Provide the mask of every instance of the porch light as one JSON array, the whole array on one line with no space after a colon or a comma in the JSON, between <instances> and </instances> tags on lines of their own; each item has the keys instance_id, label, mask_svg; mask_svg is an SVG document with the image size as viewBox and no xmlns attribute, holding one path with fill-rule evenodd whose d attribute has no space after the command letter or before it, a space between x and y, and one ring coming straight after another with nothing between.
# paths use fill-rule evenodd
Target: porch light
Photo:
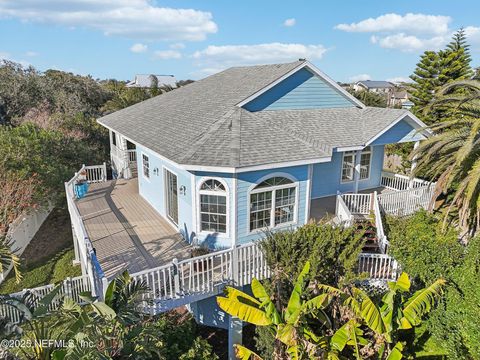
<instances>
[{"instance_id":1,"label":"porch light","mask_svg":"<svg viewBox=\"0 0 480 360\"><path fill-rule=\"evenodd\" d=\"M180 194L182 195L186 195L186 188L183 184L181 187L180 185L179 191L180 189Z\"/></svg>"}]
</instances>

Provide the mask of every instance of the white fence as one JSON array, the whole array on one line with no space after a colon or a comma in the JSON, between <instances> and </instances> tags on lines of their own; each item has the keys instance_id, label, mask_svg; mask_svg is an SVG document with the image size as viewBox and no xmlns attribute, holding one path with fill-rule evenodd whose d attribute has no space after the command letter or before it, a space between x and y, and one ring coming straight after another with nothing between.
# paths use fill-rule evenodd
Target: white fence
<instances>
[{"instance_id":1,"label":"white fence","mask_svg":"<svg viewBox=\"0 0 480 360\"><path fill-rule=\"evenodd\" d=\"M394 190L400 191L405 190L412 188L417 188L423 186L429 185L429 182L418 178L410 178L407 176L393 173L384 171L382 171L381 178L381 185L389 189Z\"/></svg>"},{"instance_id":2,"label":"white fence","mask_svg":"<svg viewBox=\"0 0 480 360\"><path fill-rule=\"evenodd\" d=\"M385 213L400 216L410 215L421 208L428 209L432 201L434 188L434 184L431 184L420 187L399 191L385 193L378 195L378 201L382 209Z\"/></svg>"},{"instance_id":3,"label":"white fence","mask_svg":"<svg viewBox=\"0 0 480 360\"><path fill-rule=\"evenodd\" d=\"M353 215L344 201L341 195L337 195L336 200L336 216L339 220L340 222L346 226L350 226L353 225L354 217Z\"/></svg>"},{"instance_id":4,"label":"white fence","mask_svg":"<svg viewBox=\"0 0 480 360\"><path fill-rule=\"evenodd\" d=\"M57 294L51 303L50 310L55 310L60 306L64 297L69 297L78 303L82 302L80 295L83 292L88 292L92 291L90 282L87 276L78 276L80 277L69 278L65 279L60 285L59 283L60 288ZM57 285L50 284L45 286L29 289L25 289L20 292L8 295L12 298L22 299L29 293L35 295L30 300L34 310L38 305L40 300L51 292ZM22 312L16 308L13 304L9 304L8 300L0 303L0 317L5 317L14 323L20 323L22 318Z\"/></svg>"},{"instance_id":5,"label":"white fence","mask_svg":"<svg viewBox=\"0 0 480 360\"><path fill-rule=\"evenodd\" d=\"M264 279L270 277L270 271L259 245L255 242L228 249L178 262L175 260L170 264L136 273L131 274L132 278L144 281L150 290L145 296L145 300L154 301L153 307L146 305L150 312L155 313L167 310L220 293L226 284L241 286L250 284L253 278Z\"/></svg>"},{"instance_id":6,"label":"white fence","mask_svg":"<svg viewBox=\"0 0 480 360\"><path fill-rule=\"evenodd\" d=\"M75 193L74 188L78 181L83 180L87 181L88 183L106 181L106 164L91 166L86 167L85 164L74 176L71 180L65 183L65 188L67 201L67 205L71 220L76 252L82 267L82 271L89 279L93 293L96 294L101 294L101 280L104 275L100 265L97 260L92 244L89 238L82 219L75 202Z\"/></svg>"},{"instance_id":7,"label":"white fence","mask_svg":"<svg viewBox=\"0 0 480 360\"><path fill-rule=\"evenodd\" d=\"M397 261L393 258L386 254L366 253L361 253L359 258L358 265L358 273L367 273L369 280L373 280L392 281L396 280L398 276L398 265Z\"/></svg>"},{"instance_id":8,"label":"white fence","mask_svg":"<svg viewBox=\"0 0 480 360\"><path fill-rule=\"evenodd\" d=\"M12 240L12 249L18 257L22 254L52 210L54 206L48 205L48 206L30 211L26 214L19 217L9 226L7 237ZM6 271L0 273L0 283L2 283L13 267L11 264Z\"/></svg>"},{"instance_id":9,"label":"white fence","mask_svg":"<svg viewBox=\"0 0 480 360\"><path fill-rule=\"evenodd\" d=\"M347 194L342 195L343 200L352 214L361 214L366 215L370 213L371 209L372 198L372 194Z\"/></svg>"}]
</instances>

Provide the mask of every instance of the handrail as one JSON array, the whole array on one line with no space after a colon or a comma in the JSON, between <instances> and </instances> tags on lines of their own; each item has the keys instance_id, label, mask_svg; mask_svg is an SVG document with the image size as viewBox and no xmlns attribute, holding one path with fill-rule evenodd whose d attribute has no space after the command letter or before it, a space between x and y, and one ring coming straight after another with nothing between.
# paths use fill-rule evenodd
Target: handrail
<instances>
[{"instance_id":1,"label":"handrail","mask_svg":"<svg viewBox=\"0 0 480 360\"><path fill-rule=\"evenodd\" d=\"M423 186L430 184L430 182L422 179L416 178L411 178L405 175L403 175L386 171L382 171L381 176L381 185L389 189L399 191L406 190L411 188L415 188Z\"/></svg>"},{"instance_id":2,"label":"handrail","mask_svg":"<svg viewBox=\"0 0 480 360\"><path fill-rule=\"evenodd\" d=\"M366 215L370 214L371 208L372 194L347 193L341 195L341 196L349 210L353 214L357 214Z\"/></svg>"},{"instance_id":3,"label":"handrail","mask_svg":"<svg viewBox=\"0 0 480 360\"><path fill-rule=\"evenodd\" d=\"M403 216L411 214L421 208L428 209L433 197L434 184L430 184L419 187L384 193L377 196L379 204L385 213Z\"/></svg>"},{"instance_id":4,"label":"handrail","mask_svg":"<svg viewBox=\"0 0 480 360\"><path fill-rule=\"evenodd\" d=\"M382 214L380 208L377 192L375 190L374 194L373 207L375 219L375 226L376 228L379 247L383 254L386 254L388 249L389 243L385 234L383 226Z\"/></svg>"},{"instance_id":5,"label":"handrail","mask_svg":"<svg viewBox=\"0 0 480 360\"><path fill-rule=\"evenodd\" d=\"M397 261L392 257L386 254L366 253L361 253L359 257L357 272L362 273L367 273L369 280L394 281L398 278L398 271L399 267Z\"/></svg>"},{"instance_id":6,"label":"handrail","mask_svg":"<svg viewBox=\"0 0 480 360\"><path fill-rule=\"evenodd\" d=\"M350 211L348 207L345 203L341 195L337 195L336 198L336 216L340 221L342 223L346 226L350 226L353 224L354 218L353 214Z\"/></svg>"}]
</instances>

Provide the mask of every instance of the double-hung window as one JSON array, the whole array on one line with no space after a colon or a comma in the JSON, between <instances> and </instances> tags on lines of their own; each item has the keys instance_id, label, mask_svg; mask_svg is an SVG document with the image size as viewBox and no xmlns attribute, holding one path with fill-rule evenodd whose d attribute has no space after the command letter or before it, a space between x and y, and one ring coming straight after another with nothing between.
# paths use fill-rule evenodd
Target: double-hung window
<instances>
[{"instance_id":1,"label":"double-hung window","mask_svg":"<svg viewBox=\"0 0 480 360\"><path fill-rule=\"evenodd\" d=\"M227 233L227 192L225 186L220 181L213 179L208 179L202 183L199 193L200 199L200 230L202 231L218 233Z\"/></svg>"},{"instance_id":2,"label":"double-hung window","mask_svg":"<svg viewBox=\"0 0 480 360\"><path fill-rule=\"evenodd\" d=\"M350 182L354 180L354 176L356 159L356 155L355 151L348 151L343 153L342 169L341 180L343 182ZM371 158L372 151L370 145L369 147L364 148L360 155L360 173L359 180L367 180L370 176Z\"/></svg>"},{"instance_id":3,"label":"double-hung window","mask_svg":"<svg viewBox=\"0 0 480 360\"><path fill-rule=\"evenodd\" d=\"M250 219L249 223L250 231L267 228L271 228L295 222L295 216L297 196L297 185L290 179L283 177L272 177L256 186L250 193Z\"/></svg>"},{"instance_id":4,"label":"double-hung window","mask_svg":"<svg viewBox=\"0 0 480 360\"><path fill-rule=\"evenodd\" d=\"M147 155L143 154L142 155L142 162L143 174L145 178L149 179L150 177L150 173L149 158Z\"/></svg>"},{"instance_id":5,"label":"double-hung window","mask_svg":"<svg viewBox=\"0 0 480 360\"><path fill-rule=\"evenodd\" d=\"M348 151L343 153L342 172L342 176L341 178L342 182L348 182L353 181L354 177L355 157L355 152L353 151Z\"/></svg>"},{"instance_id":6,"label":"double-hung window","mask_svg":"<svg viewBox=\"0 0 480 360\"><path fill-rule=\"evenodd\" d=\"M360 180L364 180L369 178L370 177L371 157L371 147L369 146L363 150L361 154L360 165Z\"/></svg>"}]
</instances>

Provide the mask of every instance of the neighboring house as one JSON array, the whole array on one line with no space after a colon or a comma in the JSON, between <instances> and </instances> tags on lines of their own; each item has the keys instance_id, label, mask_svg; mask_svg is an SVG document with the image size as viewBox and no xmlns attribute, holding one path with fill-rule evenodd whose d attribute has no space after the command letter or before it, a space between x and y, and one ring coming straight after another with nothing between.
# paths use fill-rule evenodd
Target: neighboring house
<instances>
[{"instance_id":1,"label":"neighboring house","mask_svg":"<svg viewBox=\"0 0 480 360\"><path fill-rule=\"evenodd\" d=\"M387 81L381 81L366 80L362 81L359 81L353 85L353 87L355 91L367 91L381 94L384 93L389 93L393 91L395 87L395 85Z\"/></svg>"},{"instance_id":2,"label":"neighboring house","mask_svg":"<svg viewBox=\"0 0 480 360\"><path fill-rule=\"evenodd\" d=\"M292 63L232 68L100 118L98 122L109 130L113 173L117 180L107 182L105 165L83 167L66 185L68 205L72 221L76 257L95 292L100 295L110 279L126 268L134 278L146 281L151 289L149 311L156 313L187 304L198 320L209 325L230 328L230 343L237 341L238 325L216 307L214 295L220 293L227 282L240 286L249 284L253 277L264 278L269 276L269 270L255 240L261 239L267 229L277 231L295 228L330 214L333 222L351 225L374 214L377 235L370 247L364 249L359 259L358 270L369 274L370 280L381 281L396 279L396 261L388 255L388 240L383 230L382 214L407 214L430 204L432 194L431 183L383 171L384 146L392 143L419 142L429 135L421 121L408 110L366 107L307 60ZM191 258L190 250L199 244L216 251L212 254ZM86 197L75 196L74 190L82 179L92 183Z\"/></svg>"},{"instance_id":3,"label":"neighboring house","mask_svg":"<svg viewBox=\"0 0 480 360\"><path fill-rule=\"evenodd\" d=\"M409 98L407 90L398 88L395 88L391 93L390 98L389 96L388 106L391 107L403 107L403 103L404 104L409 102Z\"/></svg>"},{"instance_id":4,"label":"neighboring house","mask_svg":"<svg viewBox=\"0 0 480 360\"><path fill-rule=\"evenodd\" d=\"M154 78L156 78L158 82L157 87L164 87L177 88L177 82L174 75L164 75L142 74L136 74L134 80L130 81L126 84L126 87L151 88L153 84Z\"/></svg>"}]
</instances>

